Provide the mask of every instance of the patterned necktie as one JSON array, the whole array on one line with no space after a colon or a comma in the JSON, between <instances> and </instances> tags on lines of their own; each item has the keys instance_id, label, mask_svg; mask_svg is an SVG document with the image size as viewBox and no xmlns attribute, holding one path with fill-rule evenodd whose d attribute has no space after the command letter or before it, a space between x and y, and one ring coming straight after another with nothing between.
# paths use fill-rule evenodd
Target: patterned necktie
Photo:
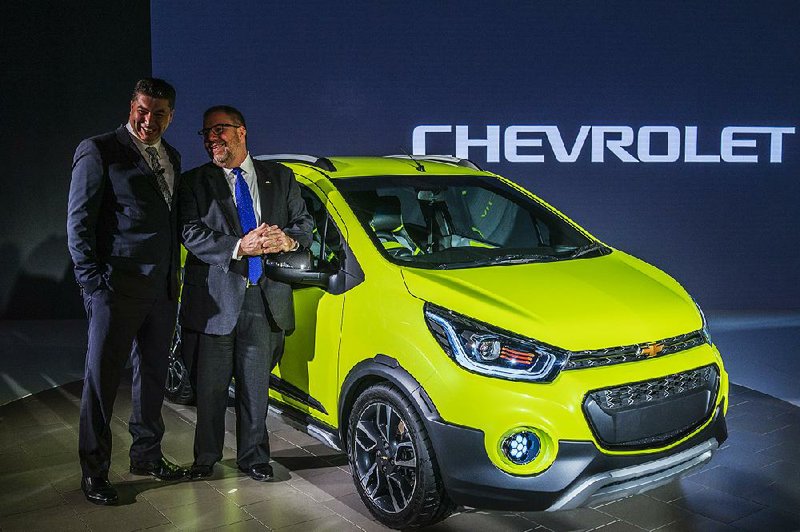
<instances>
[{"instance_id":1,"label":"patterned necktie","mask_svg":"<svg viewBox=\"0 0 800 532\"><path fill-rule=\"evenodd\" d=\"M237 167L232 169L232 173L236 176L235 187L235 195L238 214L243 233L246 234L257 227L257 223L251 194L248 186L242 174L241 168ZM248 279L253 284L257 283L262 274L262 265L260 256L248 257Z\"/></svg>"},{"instance_id":2,"label":"patterned necktie","mask_svg":"<svg viewBox=\"0 0 800 532\"><path fill-rule=\"evenodd\" d=\"M150 157L150 165L156 177L157 183L160 190L169 208L171 208L171 195L169 187L164 176L165 169L161 165L157 149L151 146L144 149Z\"/></svg>"}]
</instances>

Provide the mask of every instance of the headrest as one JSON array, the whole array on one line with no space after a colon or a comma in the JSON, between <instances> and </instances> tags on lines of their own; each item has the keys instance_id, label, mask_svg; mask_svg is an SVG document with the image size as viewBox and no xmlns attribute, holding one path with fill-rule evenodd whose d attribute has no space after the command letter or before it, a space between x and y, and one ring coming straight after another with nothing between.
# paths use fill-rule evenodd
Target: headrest
<instances>
[{"instance_id":1,"label":"headrest","mask_svg":"<svg viewBox=\"0 0 800 532\"><path fill-rule=\"evenodd\" d=\"M402 226L402 217L399 197L391 196L382 196L377 199L375 210L372 217L371 226L377 232L391 232Z\"/></svg>"}]
</instances>

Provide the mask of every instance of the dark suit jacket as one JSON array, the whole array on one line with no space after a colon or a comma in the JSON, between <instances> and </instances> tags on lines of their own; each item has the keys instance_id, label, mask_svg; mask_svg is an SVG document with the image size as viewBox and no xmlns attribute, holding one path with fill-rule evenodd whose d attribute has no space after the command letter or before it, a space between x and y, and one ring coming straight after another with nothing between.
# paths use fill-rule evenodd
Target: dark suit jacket
<instances>
[{"instance_id":1,"label":"dark suit jacket","mask_svg":"<svg viewBox=\"0 0 800 532\"><path fill-rule=\"evenodd\" d=\"M184 274L184 285L181 304L181 325L191 330L217 335L230 333L236 324L243 302L247 283L246 274L246 261L231 259L236 243L243 235L236 207L223 170L210 162L184 174L179 193L179 222L182 227L183 243L188 252ZM261 222L277 226L304 247L310 246L313 221L308 213L293 173L288 167L273 162L254 160L259 191ZM283 330L294 328L294 315L291 285L262 278L260 284L275 323Z\"/></svg>"},{"instance_id":2,"label":"dark suit jacket","mask_svg":"<svg viewBox=\"0 0 800 532\"><path fill-rule=\"evenodd\" d=\"M177 275L180 258L179 237L177 227L176 194L173 194L172 209L168 208L158 187L156 178L125 127L121 126L114 131L84 140L79 144L74 157L68 205L67 226L68 243L77 280L86 294L102 288L136 297L155 297L167 293L173 298L177 297ZM180 173L180 154L162 139L174 170L176 180L174 190L178 188Z\"/></svg>"}]
</instances>

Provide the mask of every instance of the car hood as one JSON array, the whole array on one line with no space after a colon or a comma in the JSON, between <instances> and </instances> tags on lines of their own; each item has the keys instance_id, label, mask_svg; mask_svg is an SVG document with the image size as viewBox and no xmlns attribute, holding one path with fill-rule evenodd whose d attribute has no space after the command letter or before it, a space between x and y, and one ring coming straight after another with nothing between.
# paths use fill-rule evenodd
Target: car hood
<instances>
[{"instance_id":1,"label":"car hood","mask_svg":"<svg viewBox=\"0 0 800 532\"><path fill-rule=\"evenodd\" d=\"M402 269L403 277L409 292L416 297L494 326L570 350L598 349L659 340L700 329L703 322L692 299L674 279L649 264L619 251L601 257L554 262L444 270Z\"/></svg>"}]
</instances>

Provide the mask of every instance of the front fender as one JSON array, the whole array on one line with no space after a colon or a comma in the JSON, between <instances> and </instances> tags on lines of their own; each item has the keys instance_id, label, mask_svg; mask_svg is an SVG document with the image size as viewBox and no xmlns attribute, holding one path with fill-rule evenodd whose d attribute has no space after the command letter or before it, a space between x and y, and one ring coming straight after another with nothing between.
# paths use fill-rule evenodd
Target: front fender
<instances>
[{"instance_id":1,"label":"front fender","mask_svg":"<svg viewBox=\"0 0 800 532\"><path fill-rule=\"evenodd\" d=\"M395 358L379 353L372 358L360 362L353 367L343 382L339 402L339 433L342 443L346 442L348 425L349 412L356 399L364 389L375 383L387 381L393 384L409 399L419 415L427 421L441 421L441 417L432 401L422 386Z\"/></svg>"}]
</instances>

